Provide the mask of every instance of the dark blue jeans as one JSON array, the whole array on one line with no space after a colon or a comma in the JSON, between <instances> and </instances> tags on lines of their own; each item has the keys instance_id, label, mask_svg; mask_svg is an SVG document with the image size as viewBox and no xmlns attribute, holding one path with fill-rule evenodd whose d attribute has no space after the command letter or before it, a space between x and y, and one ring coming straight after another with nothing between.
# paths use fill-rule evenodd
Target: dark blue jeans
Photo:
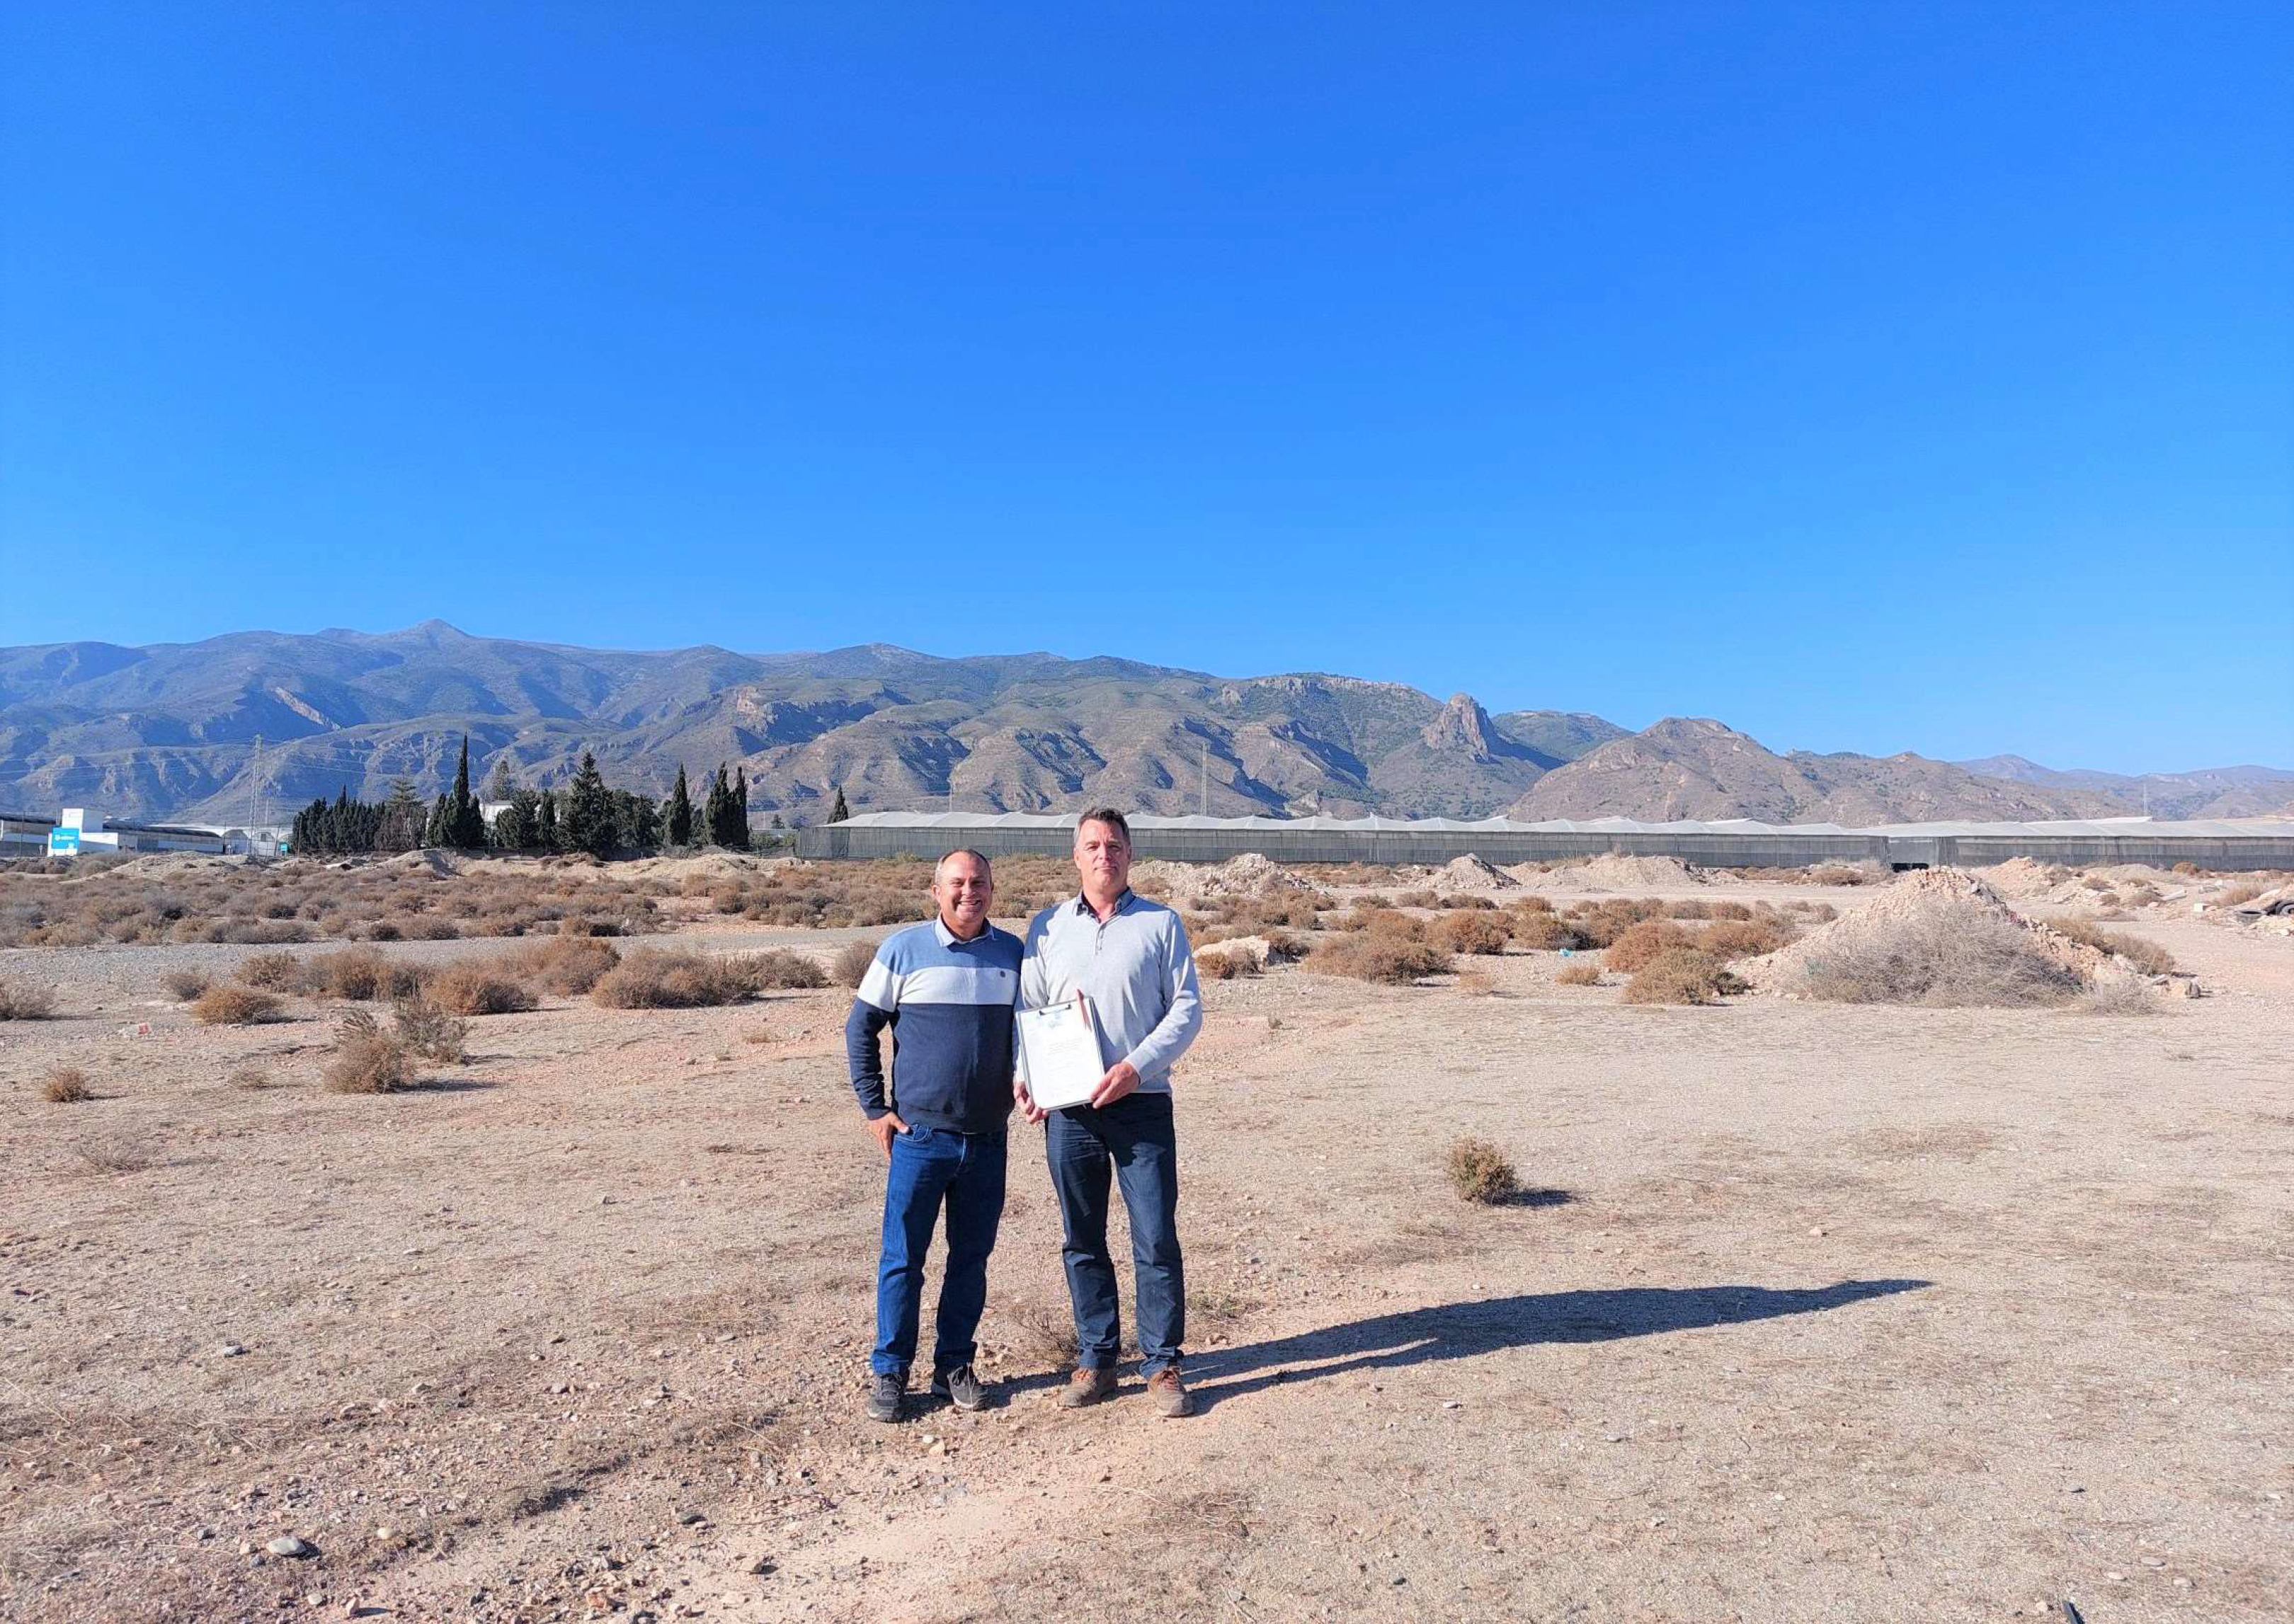
<instances>
[{"instance_id":1,"label":"dark blue jeans","mask_svg":"<svg viewBox=\"0 0 2294 1624\"><path fill-rule=\"evenodd\" d=\"M1178 1186L1172 1098L1159 1093L1134 1093L1102 1109L1082 1105L1053 1112L1046 1126L1047 1157L1065 1228L1063 1258L1079 1344L1079 1365L1109 1370L1116 1364L1120 1339L1116 1275L1106 1239L1111 1177L1119 1185L1130 1223L1140 1342L1146 1375L1179 1365L1184 1335L1185 1295L1182 1254L1175 1224Z\"/></svg>"},{"instance_id":2,"label":"dark blue jeans","mask_svg":"<svg viewBox=\"0 0 2294 1624\"><path fill-rule=\"evenodd\" d=\"M917 1348L924 1258L944 1203L946 1210L946 1261L936 1319L933 1368L937 1374L972 1362L976 1352L975 1334L985 1304L988 1261L996 1241L1005 1191L1006 1138L1005 1131L972 1135L917 1125L894 1137L887 1178L877 1298L877 1344L869 1363L874 1373L907 1378Z\"/></svg>"}]
</instances>

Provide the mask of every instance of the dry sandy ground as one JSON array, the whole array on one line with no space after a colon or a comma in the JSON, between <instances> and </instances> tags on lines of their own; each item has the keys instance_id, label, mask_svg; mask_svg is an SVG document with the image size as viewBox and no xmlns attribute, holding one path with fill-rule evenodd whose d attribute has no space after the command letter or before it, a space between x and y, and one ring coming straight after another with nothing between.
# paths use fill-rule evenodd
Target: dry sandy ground
<instances>
[{"instance_id":1,"label":"dry sandy ground","mask_svg":"<svg viewBox=\"0 0 2294 1624\"><path fill-rule=\"evenodd\" d=\"M315 1086L327 1011L258 1029L205 1030L161 1001L155 965L236 961L246 947L0 953L0 974L55 982L61 1019L1 1026L0 1616L21 1620L280 1618L1989 1620L2070 1599L2089 1621L2278 1620L2294 1615L2290 1507L2294 941L2171 920L2127 926L2168 944L2216 995L2149 1018L1738 1003L1647 1009L1554 984L1555 954L1493 960L1499 991L1368 988L1289 970L1208 988L1208 1025L1179 1085L1197 1418L1153 1420L1135 1381L1096 1411L1053 1408L1064 1302L1037 1131L1020 1126L986 1338L997 1407L883 1428L858 1416L882 1175L842 1077L842 993L783 994L740 1009L669 1013L564 1005L475 1023L472 1063L431 1092L342 1098ZM1541 1193L1496 1211L1461 1206L1440 1176L1442 1148L1467 1132L1499 1141ZM102 1098L53 1107L30 1084L59 1060L87 1067ZM253 1063L279 1085L251 1092L224 1079ZM481 942L393 948L427 957L492 949ZM314 1547L299 1560L263 1554L282 1534Z\"/></svg>"}]
</instances>

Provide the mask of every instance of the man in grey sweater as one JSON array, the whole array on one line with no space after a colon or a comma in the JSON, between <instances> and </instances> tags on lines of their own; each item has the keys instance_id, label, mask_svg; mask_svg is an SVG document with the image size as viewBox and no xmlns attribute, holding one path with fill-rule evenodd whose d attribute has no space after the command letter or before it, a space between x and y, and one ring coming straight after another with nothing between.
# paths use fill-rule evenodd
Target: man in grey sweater
<instances>
[{"instance_id":1,"label":"man in grey sweater","mask_svg":"<svg viewBox=\"0 0 2294 1624\"><path fill-rule=\"evenodd\" d=\"M1184 927L1174 911L1137 897L1127 885L1133 856L1127 820L1118 809L1100 807L1078 819L1074 849L1081 893L1037 914L1026 933L1021 1007L1033 1010L1083 995L1106 1069L1088 1103L1049 1112L1047 1157L1064 1223L1063 1258L1079 1344L1078 1364L1059 1401L1070 1408L1094 1403L1113 1393L1119 1335L1116 1278L1106 1234L1110 1181L1119 1185L1131 1226L1140 1343L1149 1392L1160 1416L1185 1417L1194 1406L1180 1378L1185 1300L1183 1259L1175 1223L1178 1189L1170 1071L1199 1032L1201 1016L1197 974ZM1021 1078L1014 1096L1031 1121L1045 1120Z\"/></svg>"}]
</instances>

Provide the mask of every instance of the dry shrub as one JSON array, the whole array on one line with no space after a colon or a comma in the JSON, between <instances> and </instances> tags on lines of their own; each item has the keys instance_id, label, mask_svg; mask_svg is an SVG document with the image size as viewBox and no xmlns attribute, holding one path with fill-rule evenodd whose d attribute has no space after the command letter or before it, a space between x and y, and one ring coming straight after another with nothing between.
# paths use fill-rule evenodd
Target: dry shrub
<instances>
[{"instance_id":1,"label":"dry shrub","mask_svg":"<svg viewBox=\"0 0 2294 1624\"><path fill-rule=\"evenodd\" d=\"M274 1019L280 1008L281 999L269 993L240 986L221 985L212 987L191 1003L190 1010L195 1019L205 1025L249 1025Z\"/></svg>"},{"instance_id":2,"label":"dry shrub","mask_svg":"<svg viewBox=\"0 0 2294 1624\"><path fill-rule=\"evenodd\" d=\"M2143 983L2130 978L2115 978L2096 983L2078 996L2071 1006L2078 1013L2111 1016L2148 1016L2161 1012L2158 1002L2150 995Z\"/></svg>"},{"instance_id":3,"label":"dry shrub","mask_svg":"<svg viewBox=\"0 0 2294 1624\"><path fill-rule=\"evenodd\" d=\"M1818 865L1807 871L1807 880L1810 884L1852 887L1872 882L1877 876L1871 869L1835 865Z\"/></svg>"},{"instance_id":4,"label":"dry shrub","mask_svg":"<svg viewBox=\"0 0 2294 1624\"><path fill-rule=\"evenodd\" d=\"M1840 1003L1915 1004L1940 1007L1974 1006L2024 1007L2064 1004L2081 990L2077 974L2038 952L2021 928L2007 921L1948 915L1908 917L1888 930L1813 953L1805 964L1800 989L1816 999Z\"/></svg>"},{"instance_id":5,"label":"dry shrub","mask_svg":"<svg viewBox=\"0 0 2294 1624\"><path fill-rule=\"evenodd\" d=\"M1762 918L1747 920L1719 920L1705 928L1696 939L1696 945L1704 951L1726 959L1764 955L1788 945L1798 934L1780 918Z\"/></svg>"},{"instance_id":6,"label":"dry shrub","mask_svg":"<svg viewBox=\"0 0 2294 1624\"><path fill-rule=\"evenodd\" d=\"M1643 921L1628 926L1607 946L1605 956L1607 968L1623 973L1635 972L1663 954L1695 949L1697 938L1668 921Z\"/></svg>"},{"instance_id":7,"label":"dry shrub","mask_svg":"<svg viewBox=\"0 0 2294 1624\"><path fill-rule=\"evenodd\" d=\"M431 972L424 968L404 961L395 962L370 947L354 947L315 958L309 966L308 984L314 995L355 1002L399 999L418 994Z\"/></svg>"},{"instance_id":8,"label":"dry shrub","mask_svg":"<svg viewBox=\"0 0 2294 1624\"><path fill-rule=\"evenodd\" d=\"M768 1026L759 1023L744 1028L741 1034L742 1041L752 1045L761 1045L772 1042L772 1033Z\"/></svg>"},{"instance_id":9,"label":"dry shrub","mask_svg":"<svg viewBox=\"0 0 2294 1624\"><path fill-rule=\"evenodd\" d=\"M1195 962L1200 979L1220 981L1253 977L1260 973L1257 961L1247 952L1226 952L1212 950L1196 954Z\"/></svg>"},{"instance_id":10,"label":"dry shrub","mask_svg":"<svg viewBox=\"0 0 2294 1624\"><path fill-rule=\"evenodd\" d=\"M1571 987L1589 987L1599 985L1601 980L1601 967L1592 960L1573 961L1558 972L1556 978L1558 984Z\"/></svg>"},{"instance_id":11,"label":"dry shrub","mask_svg":"<svg viewBox=\"0 0 2294 1624\"><path fill-rule=\"evenodd\" d=\"M1485 969L1469 968L1459 973L1457 987L1461 993L1470 996L1493 996L1498 989L1495 977Z\"/></svg>"},{"instance_id":12,"label":"dry shrub","mask_svg":"<svg viewBox=\"0 0 2294 1624\"><path fill-rule=\"evenodd\" d=\"M1594 944L1573 924L1555 914L1549 907L1543 910L1509 911L1511 938L1523 947L1533 950L1582 949Z\"/></svg>"},{"instance_id":13,"label":"dry shrub","mask_svg":"<svg viewBox=\"0 0 2294 1624\"><path fill-rule=\"evenodd\" d=\"M277 1086L270 1072L248 1067L235 1071L226 1079L230 1086L247 1091L263 1091Z\"/></svg>"},{"instance_id":14,"label":"dry shrub","mask_svg":"<svg viewBox=\"0 0 2294 1624\"><path fill-rule=\"evenodd\" d=\"M756 985L737 962L683 948L634 952L595 984L590 996L603 1007L622 1009L689 1008L731 1004L747 997Z\"/></svg>"},{"instance_id":15,"label":"dry shrub","mask_svg":"<svg viewBox=\"0 0 2294 1624\"><path fill-rule=\"evenodd\" d=\"M197 998L211 986L211 978L202 971L180 970L169 972L162 978L164 987L179 1002L186 1002Z\"/></svg>"},{"instance_id":16,"label":"dry shrub","mask_svg":"<svg viewBox=\"0 0 2294 1624\"><path fill-rule=\"evenodd\" d=\"M240 964L236 972L236 978L246 986L269 991L289 993L297 992L305 983L305 972L303 962L291 953L272 953L252 955Z\"/></svg>"},{"instance_id":17,"label":"dry shrub","mask_svg":"<svg viewBox=\"0 0 2294 1624\"><path fill-rule=\"evenodd\" d=\"M1713 901L1705 905L1707 916L1715 921L1744 921L1754 918L1754 909L1740 901L1724 899ZM1803 903L1795 903L1795 906L1812 905Z\"/></svg>"},{"instance_id":18,"label":"dry shrub","mask_svg":"<svg viewBox=\"0 0 2294 1624\"><path fill-rule=\"evenodd\" d=\"M744 956L736 961L736 971L744 978L748 990L816 990L829 986L828 976L815 961L798 954L784 950L771 950Z\"/></svg>"},{"instance_id":19,"label":"dry shrub","mask_svg":"<svg viewBox=\"0 0 2294 1624\"><path fill-rule=\"evenodd\" d=\"M860 986L874 959L881 944L876 941L863 939L850 943L840 951L834 962L832 976L836 984L854 988Z\"/></svg>"},{"instance_id":20,"label":"dry shrub","mask_svg":"<svg viewBox=\"0 0 2294 1624\"><path fill-rule=\"evenodd\" d=\"M1396 907L1432 909L1441 905L1436 893L1431 889L1419 889L1401 892L1393 899Z\"/></svg>"},{"instance_id":21,"label":"dry shrub","mask_svg":"<svg viewBox=\"0 0 2294 1624\"><path fill-rule=\"evenodd\" d=\"M86 1101L94 1098L85 1072L78 1068L61 1066L53 1068L47 1073L42 1086L42 1099L52 1103L75 1103Z\"/></svg>"},{"instance_id":22,"label":"dry shrub","mask_svg":"<svg viewBox=\"0 0 2294 1624\"><path fill-rule=\"evenodd\" d=\"M1526 912L1550 914L1554 911L1551 900L1541 894L1531 893L1514 900L1507 905L1509 912Z\"/></svg>"},{"instance_id":23,"label":"dry shrub","mask_svg":"<svg viewBox=\"0 0 2294 1624\"><path fill-rule=\"evenodd\" d=\"M1453 954L1474 955L1492 955L1502 954L1510 935L1506 925L1495 916L1477 912L1457 911L1444 914L1434 921L1428 936L1436 945Z\"/></svg>"},{"instance_id":24,"label":"dry shrub","mask_svg":"<svg viewBox=\"0 0 2294 1624\"><path fill-rule=\"evenodd\" d=\"M1519 1181L1514 1166L1501 1150L1491 1141L1467 1136L1452 1142L1444 1155L1445 1173L1460 1199L1477 1204L1498 1205L1510 1199L1519 1190Z\"/></svg>"},{"instance_id":25,"label":"dry shrub","mask_svg":"<svg viewBox=\"0 0 2294 1624\"><path fill-rule=\"evenodd\" d=\"M1265 933L1268 962L1294 961L1304 957L1309 946L1304 938L1289 931L1277 929Z\"/></svg>"},{"instance_id":26,"label":"dry shrub","mask_svg":"<svg viewBox=\"0 0 2294 1624\"><path fill-rule=\"evenodd\" d=\"M2088 890L2097 892L2107 892L2112 889L2112 885L2110 880L2102 876L2090 875L2083 877L2080 882L2082 887Z\"/></svg>"},{"instance_id":27,"label":"dry shrub","mask_svg":"<svg viewBox=\"0 0 2294 1624\"><path fill-rule=\"evenodd\" d=\"M1306 958L1306 968L1324 973L1387 985L1407 985L1427 976L1448 972L1452 966L1450 954L1431 945L1382 933L1336 938L1320 946Z\"/></svg>"},{"instance_id":28,"label":"dry shrub","mask_svg":"<svg viewBox=\"0 0 2294 1624\"><path fill-rule=\"evenodd\" d=\"M460 1063L465 1060L468 1021L456 1017L419 994L396 1001L393 1012L393 1035L412 1055L445 1063ZM363 1017L371 1024L364 1011L354 1011L354 1017Z\"/></svg>"},{"instance_id":29,"label":"dry shrub","mask_svg":"<svg viewBox=\"0 0 2294 1624\"><path fill-rule=\"evenodd\" d=\"M451 965L432 978L426 990L429 999L446 1011L458 1015L481 1016L532 1011L539 1001L532 989L489 962L467 961Z\"/></svg>"},{"instance_id":30,"label":"dry shrub","mask_svg":"<svg viewBox=\"0 0 2294 1624\"><path fill-rule=\"evenodd\" d=\"M346 1031L338 1039L335 1054L322 1073L324 1087L331 1092L374 1094L396 1092L408 1088L412 1081L411 1061L407 1048L392 1035L371 1031Z\"/></svg>"},{"instance_id":31,"label":"dry shrub","mask_svg":"<svg viewBox=\"0 0 2294 1624\"><path fill-rule=\"evenodd\" d=\"M2254 882L2241 882L2227 887L2215 900L2220 906L2236 906L2254 900L2263 895L2266 888Z\"/></svg>"},{"instance_id":32,"label":"dry shrub","mask_svg":"<svg viewBox=\"0 0 2294 1624\"><path fill-rule=\"evenodd\" d=\"M1702 1005L1718 996L1743 990L1743 983L1729 972L1720 959L1691 947L1668 947L1646 962L1627 983L1623 997L1626 1003Z\"/></svg>"},{"instance_id":33,"label":"dry shrub","mask_svg":"<svg viewBox=\"0 0 2294 1624\"><path fill-rule=\"evenodd\" d=\"M2117 955L2144 974L2168 975L2177 967L2172 954L2157 944L2127 933L2104 930L2085 921L2063 920L2054 922L2054 929L2062 935L2093 948Z\"/></svg>"},{"instance_id":34,"label":"dry shrub","mask_svg":"<svg viewBox=\"0 0 2294 1624\"><path fill-rule=\"evenodd\" d=\"M0 978L0 1020L45 1019L53 1012L54 1000L53 992L48 988L10 978Z\"/></svg>"},{"instance_id":35,"label":"dry shrub","mask_svg":"<svg viewBox=\"0 0 2294 1624\"><path fill-rule=\"evenodd\" d=\"M620 950L606 941L590 936L561 934L508 948L488 962L496 974L518 981L538 984L547 991L567 996L587 994L622 961Z\"/></svg>"}]
</instances>

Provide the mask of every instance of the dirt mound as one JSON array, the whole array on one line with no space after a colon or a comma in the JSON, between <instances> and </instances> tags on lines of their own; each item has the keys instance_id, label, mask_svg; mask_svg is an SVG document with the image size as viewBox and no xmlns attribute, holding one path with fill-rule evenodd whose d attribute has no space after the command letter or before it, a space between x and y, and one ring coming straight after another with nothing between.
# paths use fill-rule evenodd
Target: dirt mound
<instances>
[{"instance_id":1,"label":"dirt mound","mask_svg":"<svg viewBox=\"0 0 2294 1624\"><path fill-rule=\"evenodd\" d=\"M1993 887L1970 872L1948 869L1910 872L1875 894L1872 900L1774 954L1740 962L1735 971L1758 990L1788 997L1942 1005L2061 1003L2081 993L2129 987L2146 978L2119 956L2078 941L2010 909Z\"/></svg>"},{"instance_id":2,"label":"dirt mound","mask_svg":"<svg viewBox=\"0 0 2294 1624\"><path fill-rule=\"evenodd\" d=\"M247 858L184 852L148 853L127 860L69 874L65 879L66 884L108 876L150 879L182 876L189 873L233 871L247 867Z\"/></svg>"},{"instance_id":3,"label":"dirt mound","mask_svg":"<svg viewBox=\"0 0 2294 1624\"><path fill-rule=\"evenodd\" d=\"M1558 887L1590 892L1629 892L1640 895L1707 883L1702 872L1677 857L1667 856L1639 856L1608 851L1581 864L1558 867L1544 878Z\"/></svg>"},{"instance_id":4,"label":"dirt mound","mask_svg":"<svg viewBox=\"0 0 2294 1624\"><path fill-rule=\"evenodd\" d=\"M1967 871L2004 897L2026 901L2047 897L2061 882L2060 871L2026 857L2018 857L2001 863Z\"/></svg>"},{"instance_id":5,"label":"dirt mound","mask_svg":"<svg viewBox=\"0 0 2294 1624\"><path fill-rule=\"evenodd\" d=\"M657 876L672 879L690 877L709 881L762 876L787 869L806 866L805 860L791 857L760 857L730 851L709 851L688 856L655 856L616 865L615 873L632 878Z\"/></svg>"},{"instance_id":6,"label":"dirt mound","mask_svg":"<svg viewBox=\"0 0 2294 1624\"><path fill-rule=\"evenodd\" d=\"M377 866L386 872L403 873L421 872L442 877L458 875L465 871L465 860L447 851L436 849L420 849L403 853L387 859Z\"/></svg>"},{"instance_id":7,"label":"dirt mound","mask_svg":"<svg viewBox=\"0 0 2294 1624\"><path fill-rule=\"evenodd\" d=\"M1132 885L1143 893L1158 896L1180 907L1194 907L1214 899L1257 895L1274 897L1306 896L1326 901L1330 894L1320 886L1296 874L1257 853L1244 853L1218 865L1198 865L1157 859L1135 865Z\"/></svg>"},{"instance_id":8,"label":"dirt mound","mask_svg":"<svg viewBox=\"0 0 2294 1624\"><path fill-rule=\"evenodd\" d=\"M1433 878L1441 889L1447 891L1491 891L1517 889L1522 882L1511 874L1493 865L1476 856L1468 854L1458 857L1434 872Z\"/></svg>"}]
</instances>

